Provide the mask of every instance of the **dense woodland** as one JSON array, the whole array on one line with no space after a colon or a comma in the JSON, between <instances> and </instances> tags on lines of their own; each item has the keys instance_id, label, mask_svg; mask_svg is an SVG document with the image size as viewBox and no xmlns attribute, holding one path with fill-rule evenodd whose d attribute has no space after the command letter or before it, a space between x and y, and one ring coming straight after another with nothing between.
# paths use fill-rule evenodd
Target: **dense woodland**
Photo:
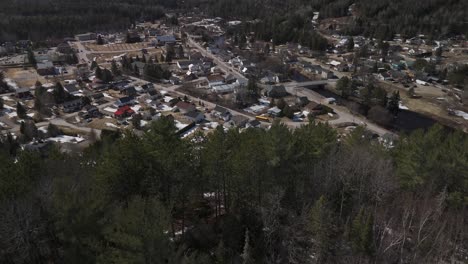
<instances>
[{"instance_id":1,"label":"dense woodland","mask_svg":"<svg viewBox=\"0 0 468 264\"><path fill-rule=\"evenodd\" d=\"M369 140L360 128L348 137L340 139L335 130L324 124L311 123L293 131L276 122L270 130L254 129L225 131L220 127L210 135L197 135L191 139L180 139L171 119L163 118L153 123L144 135L103 133L102 139L81 154L63 154L53 149L47 155L19 150L13 137L2 138L0 175L0 263L301 263L438 263L467 257L468 153L468 138L461 132L449 133L440 127L402 137L394 148L388 148Z\"/></svg>"},{"instance_id":2,"label":"dense woodland","mask_svg":"<svg viewBox=\"0 0 468 264\"><path fill-rule=\"evenodd\" d=\"M99 0L81 0L79 1L71 0L3 0L0 3L0 41L27 39L38 41L42 41L46 38L61 37L73 37L74 34L92 31L98 31L103 32L107 31L124 30L140 19L151 20L158 19L165 15L162 7L172 8L176 6L176 1L170 0L113 0L109 1Z\"/></svg>"},{"instance_id":3,"label":"dense woodland","mask_svg":"<svg viewBox=\"0 0 468 264\"><path fill-rule=\"evenodd\" d=\"M466 21L468 4L465 0L401 0L397 1L387 0L354 0L290 0L286 1L274 0L209 0L205 1L199 0L178 1L174 0L114 0L110 1L96 0L75 1L71 0L0 0L0 41L27 39L38 41L47 38L72 36L77 33L92 31L104 32L125 29L139 20L153 20L161 18L166 10L175 10L179 12L193 11L195 7L208 14L225 18L247 20L260 19L261 21L252 28L260 38L268 40L272 39L276 42L295 41L316 49L322 49L323 41L313 33L311 19L314 11L320 11L320 18L341 17L350 15L349 8L353 2L356 18L343 33L360 34L386 39L398 33L410 36L421 33L436 37L467 33Z\"/></svg>"},{"instance_id":4,"label":"dense woodland","mask_svg":"<svg viewBox=\"0 0 468 264\"><path fill-rule=\"evenodd\" d=\"M320 11L320 19L346 16L350 15L349 7L355 3L353 14L357 17L344 33L359 34L384 39L390 38L395 34L404 34L411 37L417 34L425 34L435 37L449 36L468 33L467 21L468 3L463 0L382 0L377 1L373 0L290 0L286 1L278 0L258 0L254 1L244 0L219 0L201 1L193 0L188 2L213 15L230 18L253 19L259 18L267 20L267 26L269 20L275 21L284 20L289 16L303 16L303 23L310 24L313 12ZM294 26L289 29L294 30Z\"/></svg>"}]
</instances>

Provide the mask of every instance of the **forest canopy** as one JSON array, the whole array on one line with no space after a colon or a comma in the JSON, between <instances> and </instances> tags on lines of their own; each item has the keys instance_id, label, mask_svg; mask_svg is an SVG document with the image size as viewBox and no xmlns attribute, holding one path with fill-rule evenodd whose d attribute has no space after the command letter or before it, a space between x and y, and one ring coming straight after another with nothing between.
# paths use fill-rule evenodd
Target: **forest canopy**
<instances>
[{"instance_id":1,"label":"forest canopy","mask_svg":"<svg viewBox=\"0 0 468 264\"><path fill-rule=\"evenodd\" d=\"M393 149L370 142L360 127L348 137L339 139L335 130L327 125L311 123L293 130L277 122L268 130L250 128L242 132L236 129L225 131L221 126L209 135L197 134L191 140L179 138L171 119L163 118L151 124L151 128L140 137L126 131L123 135L103 132L103 138L81 154L63 154L54 150L42 157L37 153L17 150L13 137L2 138L0 177L0 263L43 263L49 261L60 263L347 263L386 263L409 262L435 263L441 261L466 258L468 187L468 138L461 132L448 132L439 126L401 138Z\"/></svg>"}]
</instances>

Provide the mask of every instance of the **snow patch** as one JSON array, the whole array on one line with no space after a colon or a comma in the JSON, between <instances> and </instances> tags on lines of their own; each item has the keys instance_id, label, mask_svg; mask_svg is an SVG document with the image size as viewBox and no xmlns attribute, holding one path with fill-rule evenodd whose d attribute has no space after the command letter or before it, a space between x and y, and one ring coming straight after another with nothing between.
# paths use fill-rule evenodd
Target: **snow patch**
<instances>
[{"instance_id":1,"label":"snow patch","mask_svg":"<svg viewBox=\"0 0 468 264\"><path fill-rule=\"evenodd\" d=\"M84 138L79 136L77 137L70 136L64 135L59 136L50 138L49 138L46 140L61 143L79 143L84 141L85 140Z\"/></svg>"}]
</instances>

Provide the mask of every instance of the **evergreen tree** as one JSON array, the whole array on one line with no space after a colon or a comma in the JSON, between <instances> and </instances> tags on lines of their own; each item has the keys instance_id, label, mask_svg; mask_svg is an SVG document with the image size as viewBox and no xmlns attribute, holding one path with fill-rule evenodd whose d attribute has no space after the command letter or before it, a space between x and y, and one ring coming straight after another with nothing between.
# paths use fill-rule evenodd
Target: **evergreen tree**
<instances>
[{"instance_id":1,"label":"evergreen tree","mask_svg":"<svg viewBox=\"0 0 468 264\"><path fill-rule=\"evenodd\" d=\"M94 60L93 60L90 67L91 70L94 70L99 67L96 61Z\"/></svg>"},{"instance_id":2,"label":"evergreen tree","mask_svg":"<svg viewBox=\"0 0 468 264\"><path fill-rule=\"evenodd\" d=\"M64 88L60 82L57 82L54 89L53 93L55 100L56 103L59 104L64 102L68 99L68 95Z\"/></svg>"},{"instance_id":3,"label":"evergreen tree","mask_svg":"<svg viewBox=\"0 0 468 264\"><path fill-rule=\"evenodd\" d=\"M371 215L366 216L362 207L359 212L354 219L352 223L351 232L350 231L352 246L354 251L358 253L366 254L371 255L373 252L373 219Z\"/></svg>"},{"instance_id":4,"label":"evergreen tree","mask_svg":"<svg viewBox=\"0 0 468 264\"><path fill-rule=\"evenodd\" d=\"M346 44L347 51L350 52L354 50L354 45L355 45L353 37L349 37Z\"/></svg>"},{"instance_id":5,"label":"evergreen tree","mask_svg":"<svg viewBox=\"0 0 468 264\"><path fill-rule=\"evenodd\" d=\"M27 118L27 114L26 116L27 111L23 105L19 102L18 101L16 107L17 115L19 118L23 119Z\"/></svg>"},{"instance_id":6,"label":"evergreen tree","mask_svg":"<svg viewBox=\"0 0 468 264\"><path fill-rule=\"evenodd\" d=\"M111 71L114 76L121 76L121 72L115 60L112 60L111 65Z\"/></svg>"},{"instance_id":7,"label":"evergreen tree","mask_svg":"<svg viewBox=\"0 0 468 264\"><path fill-rule=\"evenodd\" d=\"M100 80L103 80L103 72L102 70L98 65L95 70L95 77Z\"/></svg>"},{"instance_id":8,"label":"evergreen tree","mask_svg":"<svg viewBox=\"0 0 468 264\"><path fill-rule=\"evenodd\" d=\"M102 36L100 35L98 35L96 43L98 45L103 45L104 44L104 40Z\"/></svg>"},{"instance_id":9,"label":"evergreen tree","mask_svg":"<svg viewBox=\"0 0 468 264\"><path fill-rule=\"evenodd\" d=\"M33 67L37 68L37 63L34 53L31 49L28 49L27 52L28 59L29 63L33 65Z\"/></svg>"},{"instance_id":10,"label":"evergreen tree","mask_svg":"<svg viewBox=\"0 0 468 264\"><path fill-rule=\"evenodd\" d=\"M391 113L395 116L397 116L399 111L400 97L399 91L395 91L390 98L390 99L388 103L388 107L387 107L390 112Z\"/></svg>"},{"instance_id":11,"label":"evergreen tree","mask_svg":"<svg viewBox=\"0 0 468 264\"><path fill-rule=\"evenodd\" d=\"M333 233L334 228L332 216L332 212L328 209L325 197L321 196L315 203L313 207L309 212L308 221L308 230L312 235L314 243L318 253L318 263L324 262L332 244L331 238Z\"/></svg>"}]
</instances>

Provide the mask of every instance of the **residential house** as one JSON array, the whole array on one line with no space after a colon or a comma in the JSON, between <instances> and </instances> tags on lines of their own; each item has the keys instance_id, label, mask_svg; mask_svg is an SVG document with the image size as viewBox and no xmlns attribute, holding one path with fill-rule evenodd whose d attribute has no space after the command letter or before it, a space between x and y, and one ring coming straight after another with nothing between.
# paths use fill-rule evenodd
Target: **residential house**
<instances>
[{"instance_id":1,"label":"residential house","mask_svg":"<svg viewBox=\"0 0 468 264\"><path fill-rule=\"evenodd\" d=\"M94 94L93 94L89 96L88 95L89 99L90 99L95 103L101 104L102 101L103 103L104 98L104 94L102 93L96 93Z\"/></svg>"},{"instance_id":2,"label":"residential house","mask_svg":"<svg viewBox=\"0 0 468 264\"><path fill-rule=\"evenodd\" d=\"M156 44L159 46L163 46L167 44L175 44L176 42L176 38L172 35L163 35L161 36L157 36L156 39Z\"/></svg>"},{"instance_id":3,"label":"residential house","mask_svg":"<svg viewBox=\"0 0 468 264\"><path fill-rule=\"evenodd\" d=\"M207 77L209 87L212 88L215 86L222 85L224 84L224 77L220 75L211 75Z\"/></svg>"},{"instance_id":4,"label":"residential house","mask_svg":"<svg viewBox=\"0 0 468 264\"><path fill-rule=\"evenodd\" d=\"M221 94L225 94L234 92L237 87L239 87L239 85L235 83L231 84L228 84L213 86L212 89L215 93Z\"/></svg>"},{"instance_id":5,"label":"residential house","mask_svg":"<svg viewBox=\"0 0 468 264\"><path fill-rule=\"evenodd\" d=\"M114 104L115 106L120 107L127 105L131 105L134 104L135 100L134 97L129 96L127 97L123 97L118 99Z\"/></svg>"},{"instance_id":6,"label":"residential house","mask_svg":"<svg viewBox=\"0 0 468 264\"><path fill-rule=\"evenodd\" d=\"M203 113L199 111L195 110L188 112L183 115L189 120L193 122L198 123L204 120L204 118L205 118Z\"/></svg>"},{"instance_id":7,"label":"residential house","mask_svg":"<svg viewBox=\"0 0 468 264\"><path fill-rule=\"evenodd\" d=\"M79 98L77 99L63 103L62 105L63 109L63 112L68 113L70 113L78 111L83 107L83 102L82 98Z\"/></svg>"},{"instance_id":8,"label":"residential house","mask_svg":"<svg viewBox=\"0 0 468 264\"><path fill-rule=\"evenodd\" d=\"M282 110L280 109L276 106L274 107L273 107L269 109L268 110L267 112L270 116L277 117L281 115Z\"/></svg>"},{"instance_id":9,"label":"residential house","mask_svg":"<svg viewBox=\"0 0 468 264\"><path fill-rule=\"evenodd\" d=\"M80 91L75 84L68 84L64 86L64 90L69 94L71 95L75 95L79 93L80 93Z\"/></svg>"},{"instance_id":10,"label":"residential house","mask_svg":"<svg viewBox=\"0 0 468 264\"><path fill-rule=\"evenodd\" d=\"M236 78L233 74L229 73L225 78L225 83L229 84L233 83L237 81L237 76Z\"/></svg>"},{"instance_id":11,"label":"residential house","mask_svg":"<svg viewBox=\"0 0 468 264\"><path fill-rule=\"evenodd\" d=\"M196 64L198 62L190 60L188 61L178 61L177 63L177 67L178 65L179 69L184 70L188 70L190 65Z\"/></svg>"},{"instance_id":12,"label":"residential house","mask_svg":"<svg viewBox=\"0 0 468 264\"><path fill-rule=\"evenodd\" d=\"M323 79L332 79L334 77L334 73L331 71L324 69L322 69L321 75Z\"/></svg>"},{"instance_id":13,"label":"residential house","mask_svg":"<svg viewBox=\"0 0 468 264\"><path fill-rule=\"evenodd\" d=\"M91 105L87 105L86 107L85 105L85 110L87 114L88 117L98 117L102 116L102 114L96 106Z\"/></svg>"},{"instance_id":14,"label":"residential house","mask_svg":"<svg viewBox=\"0 0 468 264\"><path fill-rule=\"evenodd\" d=\"M283 85L271 85L266 88L265 95L272 98L280 98L288 95L288 93Z\"/></svg>"},{"instance_id":15,"label":"residential house","mask_svg":"<svg viewBox=\"0 0 468 264\"><path fill-rule=\"evenodd\" d=\"M152 83L147 83L141 86L144 90L153 89L154 89L154 84Z\"/></svg>"},{"instance_id":16,"label":"residential house","mask_svg":"<svg viewBox=\"0 0 468 264\"><path fill-rule=\"evenodd\" d=\"M169 80L171 84L175 85L179 85L180 84L180 80L179 78L175 76L171 76Z\"/></svg>"},{"instance_id":17,"label":"residential house","mask_svg":"<svg viewBox=\"0 0 468 264\"><path fill-rule=\"evenodd\" d=\"M270 85L275 84L280 82L279 77L277 75L269 74L264 77L260 79L260 83L264 84L268 84Z\"/></svg>"},{"instance_id":18,"label":"residential house","mask_svg":"<svg viewBox=\"0 0 468 264\"><path fill-rule=\"evenodd\" d=\"M217 118L221 119L225 121L229 121L230 117L231 119L231 114L228 109L225 108L218 105L216 105L216 106L212 111L212 115Z\"/></svg>"},{"instance_id":19,"label":"residential house","mask_svg":"<svg viewBox=\"0 0 468 264\"><path fill-rule=\"evenodd\" d=\"M154 88L149 88L151 89L147 89L146 91L149 97L153 100L157 99L161 97L160 93Z\"/></svg>"},{"instance_id":20,"label":"residential house","mask_svg":"<svg viewBox=\"0 0 468 264\"><path fill-rule=\"evenodd\" d=\"M181 112L185 114L186 113L191 112L196 110L196 108L193 104L187 103L189 102L180 101L175 105L175 109L177 109Z\"/></svg>"},{"instance_id":21,"label":"residential house","mask_svg":"<svg viewBox=\"0 0 468 264\"><path fill-rule=\"evenodd\" d=\"M50 61L43 61L38 63L37 64L37 71L39 75L51 75L55 74L55 68L52 62Z\"/></svg>"},{"instance_id":22,"label":"residential house","mask_svg":"<svg viewBox=\"0 0 468 264\"><path fill-rule=\"evenodd\" d=\"M250 120L246 117L241 115L236 115L232 117L231 122L237 127L241 127L239 128L245 127L247 123Z\"/></svg>"},{"instance_id":23,"label":"residential house","mask_svg":"<svg viewBox=\"0 0 468 264\"><path fill-rule=\"evenodd\" d=\"M248 128L259 128L261 126L261 122L255 119L250 121L246 124L247 129Z\"/></svg>"},{"instance_id":24,"label":"residential house","mask_svg":"<svg viewBox=\"0 0 468 264\"><path fill-rule=\"evenodd\" d=\"M71 46L66 42L62 43L57 46L57 51L64 54L69 54L73 53L73 50Z\"/></svg>"},{"instance_id":25,"label":"residential house","mask_svg":"<svg viewBox=\"0 0 468 264\"><path fill-rule=\"evenodd\" d=\"M33 94L32 96L30 88L20 88L15 90L15 96L20 99L29 99L33 98Z\"/></svg>"},{"instance_id":26,"label":"residential house","mask_svg":"<svg viewBox=\"0 0 468 264\"><path fill-rule=\"evenodd\" d=\"M120 91L120 93L130 97L130 96L132 97L137 95L137 92L134 86L128 86L124 88Z\"/></svg>"},{"instance_id":27,"label":"residential house","mask_svg":"<svg viewBox=\"0 0 468 264\"><path fill-rule=\"evenodd\" d=\"M114 114L114 117L119 119L132 116L135 112L133 109L131 109L129 105L123 105L125 106L121 106Z\"/></svg>"}]
</instances>

